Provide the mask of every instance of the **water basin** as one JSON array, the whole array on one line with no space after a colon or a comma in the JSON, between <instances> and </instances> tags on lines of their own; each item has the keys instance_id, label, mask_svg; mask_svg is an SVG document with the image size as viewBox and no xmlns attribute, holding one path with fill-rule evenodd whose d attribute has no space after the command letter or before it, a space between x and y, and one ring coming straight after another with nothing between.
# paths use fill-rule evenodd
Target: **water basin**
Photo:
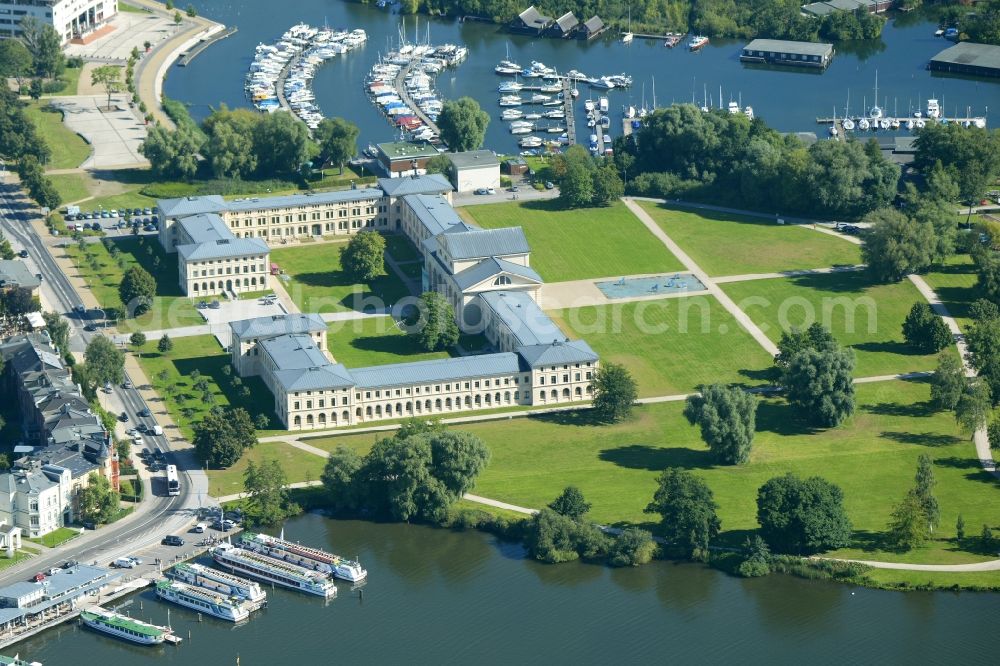
<instances>
[{"instance_id":1,"label":"water basin","mask_svg":"<svg viewBox=\"0 0 1000 666\"><path fill-rule=\"evenodd\" d=\"M690 273L678 273L678 274L636 278L623 278L613 281L596 282L596 285L607 298L611 299L632 298L641 296L662 295L703 292L707 290L705 286L700 280Z\"/></svg>"}]
</instances>

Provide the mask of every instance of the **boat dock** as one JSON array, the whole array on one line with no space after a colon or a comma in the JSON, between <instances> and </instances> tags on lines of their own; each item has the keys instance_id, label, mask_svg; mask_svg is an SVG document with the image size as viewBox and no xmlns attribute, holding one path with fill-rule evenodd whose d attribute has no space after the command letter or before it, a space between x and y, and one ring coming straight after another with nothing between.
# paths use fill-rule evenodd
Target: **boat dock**
<instances>
[{"instance_id":1,"label":"boat dock","mask_svg":"<svg viewBox=\"0 0 1000 666\"><path fill-rule=\"evenodd\" d=\"M605 140L604 131L599 122L595 125L595 132L597 136L597 141L598 155L603 156L605 153Z\"/></svg>"},{"instance_id":2,"label":"boat dock","mask_svg":"<svg viewBox=\"0 0 1000 666\"><path fill-rule=\"evenodd\" d=\"M562 86L562 98L565 115L566 128L568 143L567 145L571 146L576 144L575 115L573 111L572 82L568 77L561 80Z\"/></svg>"},{"instance_id":3,"label":"boat dock","mask_svg":"<svg viewBox=\"0 0 1000 666\"><path fill-rule=\"evenodd\" d=\"M208 47L216 42L226 38L237 32L237 27L231 26L202 40L196 44L189 50L181 55L177 63L178 67L185 67L198 55Z\"/></svg>"},{"instance_id":4,"label":"boat dock","mask_svg":"<svg viewBox=\"0 0 1000 666\"><path fill-rule=\"evenodd\" d=\"M879 121L887 121L891 124L895 122L899 124L896 129L878 126L878 131L895 131L908 129L906 126L908 121L920 121L924 123L935 122L945 124L957 124L965 126L977 126L985 120L982 116L956 117L947 117L929 118L925 116L920 118L903 116L899 117L887 116L879 119ZM835 118L829 117L816 117L816 123L822 125L836 125L839 132L843 133L843 124L844 118L840 117ZM857 125L857 118L852 118L855 123L855 131L863 131ZM876 131L873 126L869 131ZM869 118L869 122L873 121Z\"/></svg>"},{"instance_id":5,"label":"boat dock","mask_svg":"<svg viewBox=\"0 0 1000 666\"><path fill-rule=\"evenodd\" d=\"M440 132L437 126L412 99L404 83L407 76L418 62L415 59L400 69L399 73L394 81L393 85L403 103L411 110L424 125L429 128L440 138Z\"/></svg>"},{"instance_id":6,"label":"boat dock","mask_svg":"<svg viewBox=\"0 0 1000 666\"><path fill-rule=\"evenodd\" d=\"M633 33L633 39L646 39L664 42L673 38L677 38L679 42L685 35L681 33L671 33L669 32L661 35L653 34Z\"/></svg>"}]
</instances>

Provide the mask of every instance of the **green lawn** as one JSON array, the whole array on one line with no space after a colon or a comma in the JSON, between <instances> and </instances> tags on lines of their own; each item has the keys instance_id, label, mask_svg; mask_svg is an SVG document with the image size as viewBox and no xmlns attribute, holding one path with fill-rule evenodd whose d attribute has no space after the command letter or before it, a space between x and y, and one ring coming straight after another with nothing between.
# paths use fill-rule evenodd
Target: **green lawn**
<instances>
[{"instance_id":1,"label":"green lawn","mask_svg":"<svg viewBox=\"0 0 1000 666\"><path fill-rule=\"evenodd\" d=\"M631 371L637 382L640 396L666 395L694 392L700 384L715 382L758 384L764 379L763 372L772 365L772 359L712 296L691 296L682 298L588 307L550 313L568 335L585 339L601 357L602 361L621 363Z\"/></svg>"},{"instance_id":2,"label":"green lawn","mask_svg":"<svg viewBox=\"0 0 1000 666\"><path fill-rule=\"evenodd\" d=\"M79 81L82 72L82 68L76 67L75 68L67 67L59 78L64 82L63 88L57 92L44 93L49 96L72 96L77 94Z\"/></svg>"},{"instance_id":3,"label":"green lawn","mask_svg":"<svg viewBox=\"0 0 1000 666\"><path fill-rule=\"evenodd\" d=\"M547 282L616 277L624 275L680 271L684 267L644 226L621 202L602 208L564 210L553 200L468 206L457 210L472 222L486 228L522 226L531 248L531 265Z\"/></svg>"},{"instance_id":4,"label":"green lawn","mask_svg":"<svg viewBox=\"0 0 1000 666\"><path fill-rule=\"evenodd\" d=\"M925 453L932 457L937 484L935 492L941 506L940 540L919 551L925 561L986 558L953 552L954 525L959 511L963 514L968 530L977 533L983 522L997 527L996 507L1000 501L998 482L981 471L972 444L957 432L952 415L928 411L929 385L918 381L892 381L858 386L858 409L854 417L837 429L814 431L804 424L780 398L764 400L758 410L756 436L750 462L742 467L716 466L697 432L682 416L683 403L662 403L638 408L632 420L609 427L590 424L586 411L453 426L479 435L492 450L492 460L472 493L530 508L543 507L567 485L578 485L593 507L588 517L607 524L635 523L655 528L653 517L642 512L654 493L656 476L667 466L688 469L706 480L713 490L724 530L722 542L737 545L756 524L756 491L766 480L789 471L802 476L820 475L843 488L846 508L855 529L856 544L868 559L891 559L899 557L877 550L878 536L884 530L892 508L912 485L918 455ZM366 452L377 435L369 433L309 441L328 450L341 443Z\"/></svg>"},{"instance_id":5,"label":"green lawn","mask_svg":"<svg viewBox=\"0 0 1000 666\"><path fill-rule=\"evenodd\" d=\"M148 207L155 208L156 204L156 199L139 193L137 186L135 189L123 193L111 195L99 196L87 201L80 208L88 212L96 210L103 210L144 208Z\"/></svg>"},{"instance_id":6,"label":"green lawn","mask_svg":"<svg viewBox=\"0 0 1000 666\"><path fill-rule=\"evenodd\" d=\"M931 271L924 276L926 281L935 291L963 331L970 325L970 306L979 297L975 288L977 280L974 263L968 254L959 254L948 259L944 265L935 266Z\"/></svg>"},{"instance_id":7,"label":"green lawn","mask_svg":"<svg viewBox=\"0 0 1000 666\"><path fill-rule=\"evenodd\" d=\"M329 350L336 360L350 368L427 360L450 357L447 351L427 352L419 347L416 336L406 334L396 326L392 317L386 316L333 322L329 323L327 339Z\"/></svg>"},{"instance_id":8,"label":"green lawn","mask_svg":"<svg viewBox=\"0 0 1000 666\"><path fill-rule=\"evenodd\" d=\"M772 220L709 212L695 212L671 209L653 202L639 201L641 205L671 238L704 270L711 276L735 275L828 267L833 265L861 263L859 246L837 238L797 225L778 225Z\"/></svg>"},{"instance_id":9,"label":"green lawn","mask_svg":"<svg viewBox=\"0 0 1000 666\"><path fill-rule=\"evenodd\" d=\"M27 540L52 548L60 545L80 535L79 531L65 527L61 527L39 538L28 538Z\"/></svg>"},{"instance_id":10,"label":"green lawn","mask_svg":"<svg viewBox=\"0 0 1000 666\"><path fill-rule=\"evenodd\" d=\"M125 269L137 263L151 273L157 281L157 292L151 309L139 317L119 320L119 328L124 331L172 328L182 326L202 324L204 320L194 307L194 302L182 295L177 280L176 257L164 253L158 241L152 237L123 236L112 240L120 251L120 256L125 258ZM111 256L102 243L88 243L85 251L96 259L97 270L93 268L78 246L71 242L64 250L73 261L103 308L117 310L121 308L118 290L124 271Z\"/></svg>"},{"instance_id":11,"label":"green lawn","mask_svg":"<svg viewBox=\"0 0 1000 666\"><path fill-rule=\"evenodd\" d=\"M903 339L901 326L913 304L923 300L914 286L908 280L886 285L873 285L863 272L816 275L723 284L722 289L777 343L783 331L793 326L804 328L816 320L828 327L841 344L852 346L858 355L855 376L859 377L927 370L935 368L935 355L920 354L907 346Z\"/></svg>"},{"instance_id":12,"label":"green lawn","mask_svg":"<svg viewBox=\"0 0 1000 666\"><path fill-rule=\"evenodd\" d=\"M287 275L282 275L282 281L291 298L303 312L333 312L353 310L371 311L373 307L379 308L391 305L403 297L409 295L402 283L394 273L382 276L366 285L356 283L343 272L340 262L340 250L344 243L317 243L312 245L285 249L272 249L270 262L277 264Z\"/></svg>"},{"instance_id":13,"label":"green lawn","mask_svg":"<svg viewBox=\"0 0 1000 666\"><path fill-rule=\"evenodd\" d=\"M397 262L403 262L418 261L422 259L421 255L418 250L410 240L403 234L393 233L395 234L385 234L386 244L386 252Z\"/></svg>"},{"instance_id":14,"label":"green lawn","mask_svg":"<svg viewBox=\"0 0 1000 666\"><path fill-rule=\"evenodd\" d=\"M84 139L63 124L63 113L45 101L27 103L25 112L35 125L40 136L44 138L51 151L51 158L44 166L49 169L77 168L91 154L91 147Z\"/></svg>"},{"instance_id":15,"label":"green lawn","mask_svg":"<svg viewBox=\"0 0 1000 666\"><path fill-rule=\"evenodd\" d=\"M157 351L158 339L148 341L138 361L161 399L150 406L154 412L162 410L164 405L186 439L192 437L191 424L201 419L214 405L244 407L254 418L258 414L267 414L275 428L279 425L273 413L273 396L259 377L241 378L239 387L233 385L234 372L227 376L222 368L230 366L230 355L223 350L213 335L173 337L174 348L165 355ZM212 396L212 404L205 402L201 392L193 387L196 382L191 375L196 369L207 383ZM241 394L244 386L250 389L249 397ZM191 410L185 415L185 409Z\"/></svg>"},{"instance_id":16,"label":"green lawn","mask_svg":"<svg viewBox=\"0 0 1000 666\"><path fill-rule=\"evenodd\" d=\"M142 8L123 2L119 2L118 7L119 11L130 13L146 13L146 10Z\"/></svg>"},{"instance_id":17,"label":"green lawn","mask_svg":"<svg viewBox=\"0 0 1000 666\"><path fill-rule=\"evenodd\" d=\"M31 552L25 552L25 548L14 553L13 557L8 558L5 553L0 553L0 570L15 566L21 562L31 557L35 554Z\"/></svg>"},{"instance_id":18,"label":"green lawn","mask_svg":"<svg viewBox=\"0 0 1000 666\"><path fill-rule=\"evenodd\" d=\"M260 463L266 460L277 459L281 465L289 482L319 480L327 459L301 450L282 442L259 442L242 456L239 462L225 470L208 470L209 484L209 494L218 497L244 492L243 474L250 460Z\"/></svg>"},{"instance_id":19,"label":"green lawn","mask_svg":"<svg viewBox=\"0 0 1000 666\"><path fill-rule=\"evenodd\" d=\"M60 195L64 205L83 200L89 196L88 183L88 178L82 174L76 173L67 173L50 175L49 178ZM87 208L87 202L83 202L82 207Z\"/></svg>"}]
</instances>

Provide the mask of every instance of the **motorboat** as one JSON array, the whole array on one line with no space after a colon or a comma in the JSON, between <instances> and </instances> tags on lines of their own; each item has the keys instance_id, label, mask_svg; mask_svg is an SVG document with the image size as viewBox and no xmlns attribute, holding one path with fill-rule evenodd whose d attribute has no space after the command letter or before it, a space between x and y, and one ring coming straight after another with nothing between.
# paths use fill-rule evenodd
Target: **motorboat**
<instances>
[{"instance_id":1,"label":"motorboat","mask_svg":"<svg viewBox=\"0 0 1000 666\"><path fill-rule=\"evenodd\" d=\"M754 117L754 109L748 105L744 107L743 112L751 121ZM852 125L853 128L853 122Z\"/></svg>"},{"instance_id":2,"label":"motorboat","mask_svg":"<svg viewBox=\"0 0 1000 666\"><path fill-rule=\"evenodd\" d=\"M940 117L940 107L938 99L927 99L927 110L926 115L930 118L936 118Z\"/></svg>"},{"instance_id":3,"label":"motorboat","mask_svg":"<svg viewBox=\"0 0 1000 666\"><path fill-rule=\"evenodd\" d=\"M501 112L501 120L513 120L518 119L524 117L524 113L519 109L508 108Z\"/></svg>"},{"instance_id":4,"label":"motorboat","mask_svg":"<svg viewBox=\"0 0 1000 666\"><path fill-rule=\"evenodd\" d=\"M701 35L694 35L688 43L688 47L690 51L695 51L699 50L705 46L710 42L709 37Z\"/></svg>"},{"instance_id":5,"label":"motorboat","mask_svg":"<svg viewBox=\"0 0 1000 666\"><path fill-rule=\"evenodd\" d=\"M522 135L529 134L534 130L533 125L528 125L530 126L514 127L512 126L510 129L510 133L514 135Z\"/></svg>"},{"instance_id":6,"label":"motorboat","mask_svg":"<svg viewBox=\"0 0 1000 666\"><path fill-rule=\"evenodd\" d=\"M512 95L508 96L502 96L499 100L499 104L504 107L517 106L521 105L524 102L520 96Z\"/></svg>"},{"instance_id":7,"label":"motorboat","mask_svg":"<svg viewBox=\"0 0 1000 666\"><path fill-rule=\"evenodd\" d=\"M523 68L519 65L509 60L505 59L500 62L494 69L495 73L502 75L515 75L520 74Z\"/></svg>"},{"instance_id":8,"label":"motorboat","mask_svg":"<svg viewBox=\"0 0 1000 666\"><path fill-rule=\"evenodd\" d=\"M524 86L520 83L516 81L508 81L503 83L498 86L498 92L503 93L514 92L518 92L522 90Z\"/></svg>"},{"instance_id":9,"label":"motorboat","mask_svg":"<svg viewBox=\"0 0 1000 666\"><path fill-rule=\"evenodd\" d=\"M740 109L739 104L735 101L729 101L727 108L728 112L733 115L737 115L740 113Z\"/></svg>"},{"instance_id":10,"label":"motorboat","mask_svg":"<svg viewBox=\"0 0 1000 666\"><path fill-rule=\"evenodd\" d=\"M609 102L607 97L602 96L599 99L598 107L601 113L607 113L609 108Z\"/></svg>"},{"instance_id":11,"label":"motorboat","mask_svg":"<svg viewBox=\"0 0 1000 666\"><path fill-rule=\"evenodd\" d=\"M584 103L584 107L587 112L589 112L593 111L595 107L594 103L592 99L587 99Z\"/></svg>"},{"instance_id":12,"label":"motorboat","mask_svg":"<svg viewBox=\"0 0 1000 666\"><path fill-rule=\"evenodd\" d=\"M541 146L543 142L541 138L534 136L526 136L518 141L520 148L537 148Z\"/></svg>"}]
</instances>

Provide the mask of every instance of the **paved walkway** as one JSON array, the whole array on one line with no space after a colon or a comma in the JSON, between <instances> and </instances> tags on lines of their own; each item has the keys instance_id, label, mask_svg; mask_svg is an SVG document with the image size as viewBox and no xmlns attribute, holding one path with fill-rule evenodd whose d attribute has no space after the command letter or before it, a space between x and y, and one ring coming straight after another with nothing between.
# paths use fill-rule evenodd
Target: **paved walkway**
<instances>
[{"instance_id":1,"label":"paved walkway","mask_svg":"<svg viewBox=\"0 0 1000 666\"><path fill-rule=\"evenodd\" d=\"M120 12L107 22L115 29L88 44L68 44L65 50L67 57L78 57L97 62L117 62L124 63L129 57L133 48L138 48L141 53L144 49L144 44L147 40L156 46L177 32L181 27L174 24L172 17L164 14L125 12Z\"/></svg>"},{"instance_id":2,"label":"paved walkway","mask_svg":"<svg viewBox=\"0 0 1000 666\"><path fill-rule=\"evenodd\" d=\"M92 147L91 155L82 163L81 168L106 168L124 165L135 166L148 166L149 162L139 152L139 147L146 136L146 127L128 108L127 96L122 94L112 94L112 110L103 110L108 101L105 94L86 96L53 97L48 100L51 105L63 111L63 121L67 128L83 136Z\"/></svg>"},{"instance_id":3,"label":"paved walkway","mask_svg":"<svg viewBox=\"0 0 1000 666\"><path fill-rule=\"evenodd\" d=\"M650 216L629 196L622 199L626 206L640 219L650 232L662 242L686 268L691 273L705 285L708 290L745 330L749 332L753 337L772 357L777 355L779 351L775 343L769 339L759 327L735 303L693 260L680 246L676 244Z\"/></svg>"},{"instance_id":4,"label":"paved walkway","mask_svg":"<svg viewBox=\"0 0 1000 666\"><path fill-rule=\"evenodd\" d=\"M767 273L734 275L712 278L715 283L726 283L794 277L812 275L820 275L827 274L859 271L864 269L864 265L855 265L853 266L840 266L824 268L795 270Z\"/></svg>"},{"instance_id":5,"label":"paved walkway","mask_svg":"<svg viewBox=\"0 0 1000 666\"><path fill-rule=\"evenodd\" d=\"M623 276L598 279L592 279L545 283L541 285L540 300L542 307L548 310L565 309L643 301L656 301L673 298L680 298L698 295L705 295L710 293L705 289L691 291L648 293L631 297L619 298L610 298L603 293L597 285L598 282L615 282ZM624 276L626 280L633 279L671 276L676 273L666 271L661 273L644 274ZM688 276L686 272L680 276Z\"/></svg>"}]
</instances>

